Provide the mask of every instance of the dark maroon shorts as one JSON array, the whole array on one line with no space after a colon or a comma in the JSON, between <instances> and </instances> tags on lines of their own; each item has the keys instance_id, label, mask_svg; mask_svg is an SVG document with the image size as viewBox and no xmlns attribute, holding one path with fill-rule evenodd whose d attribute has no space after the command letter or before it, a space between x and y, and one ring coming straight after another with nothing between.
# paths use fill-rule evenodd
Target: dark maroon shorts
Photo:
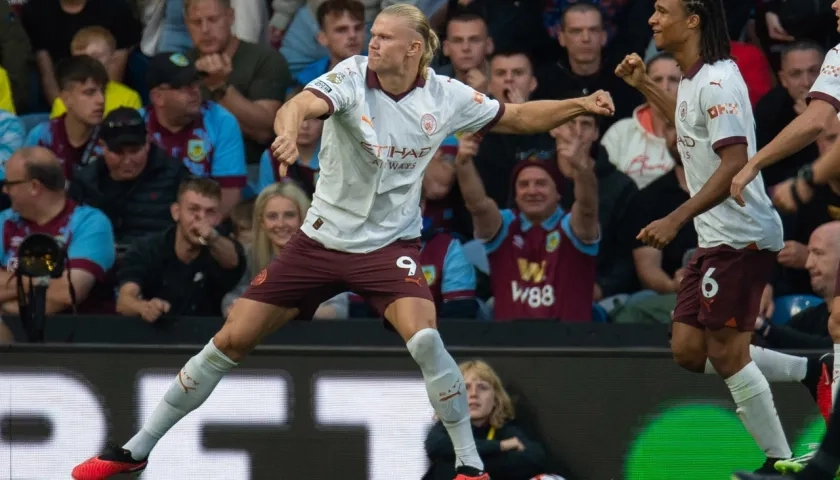
<instances>
[{"instance_id":1,"label":"dark maroon shorts","mask_svg":"<svg viewBox=\"0 0 840 480\"><path fill-rule=\"evenodd\" d=\"M381 315L392 302L400 298L411 297L433 300L419 261L421 245L419 240L398 241L372 252L363 254L342 252L329 249L298 230L268 266L255 277L242 297L256 301L283 307L299 309L298 319L310 320L321 303L343 292L351 291L361 296Z\"/></svg>"},{"instance_id":2,"label":"dark maroon shorts","mask_svg":"<svg viewBox=\"0 0 840 480\"><path fill-rule=\"evenodd\" d=\"M686 268L686 273L681 283L672 320L703 329L717 330L727 327L735 328L740 331L752 331L760 309L760 302L765 287L771 278L778 252L753 248L737 249L724 245L711 248L697 248Z\"/></svg>"}]
</instances>

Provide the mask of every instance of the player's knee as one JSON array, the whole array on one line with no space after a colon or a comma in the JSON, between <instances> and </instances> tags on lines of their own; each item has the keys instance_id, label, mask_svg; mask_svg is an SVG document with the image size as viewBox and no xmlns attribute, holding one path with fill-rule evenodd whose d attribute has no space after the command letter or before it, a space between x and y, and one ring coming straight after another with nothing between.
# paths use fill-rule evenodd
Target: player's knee
<instances>
[{"instance_id":1,"label":"player's knee","mask_svg":"<svg viewBox=\"0 0 840 480\"><path fill-rule=\"evenodd\" d=\"M672 341L671 346L672 354L675 361L680 367L690 371L700 373L704 372L706 363L706 352L693 346L686 342Z\"/></svg>"},{"instance_id":2,"label":"player's knee","mask_svg":"<svg viewBox=\"0 0 840 480\"><path fill-rule=\"evenodd\" d=\"M223 328L213 339L214 345L224 354L230 359L235 362L239 362L247 356L258 344L258 340L250 338L240 335L236 335L235 331Z\"/></svg>"},{"instance_id":3,"label":"player's knee","mask_svg":"<svg viewBox=\"0 0 840 480\"><path fill-rule=\"evenodd\" d=\"M425 328L420 330L411 337L406 344L411 355L422 369L425 365L434 361L441 353L445 352L445 348L439 333L436 329L429 328Z\"/></svg>"}]
</instances>

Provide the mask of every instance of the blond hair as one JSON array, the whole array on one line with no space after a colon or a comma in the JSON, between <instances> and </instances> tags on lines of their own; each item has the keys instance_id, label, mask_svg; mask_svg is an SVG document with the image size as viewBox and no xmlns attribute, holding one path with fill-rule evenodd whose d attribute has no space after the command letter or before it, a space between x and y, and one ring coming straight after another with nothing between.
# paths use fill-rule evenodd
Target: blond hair
<instances>
[{"instance_id":1,"label":"blond hair","mask_svg":"<svg viewBox=\"0 0 840 480\"><path fill-rule=\"evenodd\" d=\"M416 31L423 39L424 43L424 50L420 59L419 70L420 74L427 78L429 67L439 48L440 42L436 33L431 27L426 17L418 7L408 4L394 4L383 9L380 14L390 15L407 20L412 29Z\"/></svg>"},{"instance_id":2,"label":"blond hair","mask_svg":"<svg viewBox=\"0 0 840 480\"><path fill-rule=\"evenodd\" d=\"M502 384L501 380L494 370L485 362L481 360L472 360L461 363L459 366L461 373L465 377L470 373L474 374L479 380L486 382L493 388L494 394L494 404L489 417L489 424L493 427L497 429L501 428L505 424L515 418L515 412L512 401L509 395Z\"/></svg>"},{"instance_id":3,"label":"blond hair","mask_svg":"<svg viewBox=\"0 0 840 480\"><path fill-rule=\"evenodd\" d=\"M70 48L71 52L79 52L85 50L89 45L95 41L103 41L109 46L112 51L116 51L116 41L113 35L106 28L99 26L89 26L79 30L73 37L71 41Z\"/></svg>"},{"instance_id":4,"label":"blond hair","mask_svg":"<svg viewBox=\"0 0 840 480\"><path fill-rule=\"evenodd\" d=\"M251 265L252 275L256 276L261 270L267 266L274 255L274 248L262 225L266 206L269 200L276 197L283 197L289 199L297 206L301 223L311 205L309 197L299 186L290 182L279 182L266 187L258 196L255 202L254 208L252 232L253 236L253 242L251 254L253 261Z\"/></svg>"}]
</instances>

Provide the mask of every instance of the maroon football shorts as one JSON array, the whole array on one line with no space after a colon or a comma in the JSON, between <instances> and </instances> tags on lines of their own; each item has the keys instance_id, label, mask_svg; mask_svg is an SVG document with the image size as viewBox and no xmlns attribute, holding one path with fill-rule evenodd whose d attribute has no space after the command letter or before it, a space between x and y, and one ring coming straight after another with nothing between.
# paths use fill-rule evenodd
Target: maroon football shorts
<instances>
[{"instance_id":1,"label":"maroon football shorts","mask_svg":"<svg viewBox=\"0 0 840 480\"><path fill-rule=\"evenodd\" d=\"M298 230L275 258L252 281L242 298L283 307L299 309L298 319L310 320L321 303L343 292L350 291L360 295L380 314L394 301L400 298L413 297L433 300L419 261L421 245L419 240L401 240L369 253L349 253L329 249Z\"/></svg>"},{"instance_id":2,"label":"maroon football shorts","mask_svg":"<svg viewBox=\"0 0 840 480\"><path fill-rule=\"evenodd\" d=\"M765 287L771 279L778 252L750 247L742 249L736 249L726 245L709 248L697 248L686 268L686 273L680 285L672 321L687 324L702 329L718 330L725 327L735 328L740 331L752 331L760 309L761 298Z\"/></svg>"}]
</instances>

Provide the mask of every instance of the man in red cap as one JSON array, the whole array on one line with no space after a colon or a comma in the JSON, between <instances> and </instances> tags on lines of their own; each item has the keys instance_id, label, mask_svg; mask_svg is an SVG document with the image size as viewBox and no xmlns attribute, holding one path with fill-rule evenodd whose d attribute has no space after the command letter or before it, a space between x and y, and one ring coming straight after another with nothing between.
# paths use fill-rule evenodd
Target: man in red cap
<instances>
[{"instance_id":1,"label":"man in red cap","mask_svg":"<svg viewBox=\"0 0 840 480\"><path fill-rule=\"evenodd\" d=\"M485 192L484 187L472 161L478 145L473 137L463 136L456 160L456 173L461 191L468 209L472 215L476 238L484 242L490 266L495 320L509 320L523 318L548 318L569 321L590 321L598 248L600 237L598 218L597 185L593 162L588 155L574 154L583 147L576 133L572 131L568 143L574 169L575 201L569 212L559 207L561 176L555 161L528 159L519 161L512 173L515 208L502 210Z\"/></svg>"}]
</instances>

